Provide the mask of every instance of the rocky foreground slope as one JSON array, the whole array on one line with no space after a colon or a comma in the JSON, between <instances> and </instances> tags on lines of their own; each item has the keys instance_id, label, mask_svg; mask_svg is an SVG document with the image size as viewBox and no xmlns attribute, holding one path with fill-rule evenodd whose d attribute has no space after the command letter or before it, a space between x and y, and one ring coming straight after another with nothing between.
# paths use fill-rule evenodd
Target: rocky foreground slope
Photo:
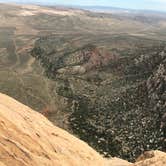
<instances>
[{"instance_id":1,"label":"rocky foreground slope","mask_svg":"<svg viewBox=\"0 0 166 166\"><path fill-rule=\"evenodd\" d=\"M101 166L104 162L104 159L85 143L57 127L53 126L48 120L38 113L12 99L2 94L0 96L0 165L9 165L19 166L27 165L31 166L44 165L50 166L57 165L81 165L97 165Z\"/></svg>"},{"instance_id":2,"label":"rocky foreground slope","mask_svg":"<svg viewBox=\"0 0 166 166\"><path fill-rule=\"evenodd\" d=\"M115 158L108 160L103 158L96 152L85 143L73 136L69 134L65 131L55 126L51 123L42 115L32 110L28 107L5 95L0 94L0 166L8 166L12 165L17 166L29 166L44 165L51 166L55 165L62 166L66 166L70 165L77 166L85 166L89 165L98 166L106 165L115 166L124 166L133 165L125 161ZM143 166L150 166L156 163L161 166L165 164L166 160L166 154L161 152L156 151L156 152L147 153L139 158L139 161L134 165ZM149 158L146 160L144 159Z\"/></svg>"}]
</instances>

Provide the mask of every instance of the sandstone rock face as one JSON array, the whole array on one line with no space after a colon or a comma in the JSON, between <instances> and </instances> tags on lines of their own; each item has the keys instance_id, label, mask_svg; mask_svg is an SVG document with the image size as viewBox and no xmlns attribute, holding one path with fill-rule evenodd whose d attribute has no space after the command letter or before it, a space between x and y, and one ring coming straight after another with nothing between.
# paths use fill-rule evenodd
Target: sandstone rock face
<instances>
[{"instance_id":1,"label":"sandstone rock face","mask_svg":"<svg viewBox=\"0 0 166 166\"><path fill-rule=\"evenodd\" d=\"M0 166L60 166L125 166L166 166L166 154L162 152L158 151L146 152L144 155L140 156L135 164L130 163L124 160L118 159L120 158L105 159L96 152L85 143L61 129L55 126L50 122L42 115L34 111L28 107L7 96L3 94L0 94Z\"/></svg>"},{"instance_id":2,"label":"sandstone rock face","mask_svg":"<svg viewBox=\"0 0 166 166\"><path fill-rule=\"evenodd\" d=\"M165 166L166 164L166 154L162 152L158 151L153 151L149 152L144 153L144 155L143 155L138 158L138 162L135 163L134 166Z\"/></svg>"},{"instance_id":3,"label":"sandstone rock face","mask_svg":"<svg viewBox=\"0 0 166 166\"><path fill-rule=\"evenodd\" d=\"M132 166L132 163L130 163L124 160L123 160L115 157L107 161L107 165L110 166Z\"/></svg>"},{"instance_id":4,"label":"sandstone rock face","mask_svg":"<svg viewBox=\"0 0 166 166\"><path fill-rule=\"evenodd\" d=\"M83 166L91 165L100 166L104 165L104 159L96 152L85 143L71 135L61 129L56 127L51 123L43 116L20 103L13 99L5 95L0 94L0 165L13 166L36 166L40 165L55 166L55 165L62 166L71 165L76 166L81 164Z\"/></svg>"}]
</instances>

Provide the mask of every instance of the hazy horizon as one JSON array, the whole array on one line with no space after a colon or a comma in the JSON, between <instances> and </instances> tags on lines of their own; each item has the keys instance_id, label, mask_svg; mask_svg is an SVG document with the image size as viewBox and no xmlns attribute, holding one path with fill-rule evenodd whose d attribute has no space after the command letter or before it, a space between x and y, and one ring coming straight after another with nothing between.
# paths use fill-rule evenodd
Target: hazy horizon
<instances>
[{"instance_id":1,"label":"hazy horizon","mask_svg":"<svg viewBox=\"0 0 166 166\"><path fill-rule=\"evenodd\" d=\"M0 0L0 2L9 3L19 3L30 4L47 5L57 5L74 6L89 6L108 7L112 7L129 9L144 10L148 10L165 11L166 13L166 0L135 0L137 1L129 0L124 1L120 0L87 0L71 0L70 2L66 0L47 0L49 1L41 0Z\"/></svg>"}]
</instances>

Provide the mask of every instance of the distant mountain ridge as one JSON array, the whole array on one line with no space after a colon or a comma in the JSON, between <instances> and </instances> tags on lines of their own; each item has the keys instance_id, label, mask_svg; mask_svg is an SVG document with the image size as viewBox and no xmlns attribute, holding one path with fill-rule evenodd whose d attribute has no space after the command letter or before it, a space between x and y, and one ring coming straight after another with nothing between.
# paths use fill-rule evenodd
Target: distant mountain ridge
<instances>
[{"instance_id":1,"label":"distant mountain ridge","mask_svg":"<svg viewBox=\"0 0 166 166\"><path fill-rule=\"evenodd\" d=\"M42 2L35 2L32 0L26 1L28 0L9 0L3 1L5 0L0 0L0 3L11 3L24 4L35 5L48 6L52 7L50 6L62 7L71 8L69 7L82 9L87 10L88 10L96 12L104 12L111 13L109 12L116 13L132 13L139 14L137 13L144 14L142 13L146 14L144 13L151 14L153 13L158 14L162 14L166 15L166 11L152 10L141 9L141 8L139 9L125 8L113 6L92 6L88 5L90 6L78 5L69 5L71 4L66 5L58 4L55 2L48 2L50 1Z\"/></svg>"},{"instance_id":2,"label":"distant mountain ridge","mask_svg":"<svg viewBox=\"0 0 166 166\"><path fill-rule=\"evenodd\" d=\"M130 14L139 15L149 15L147 16L151 15L150 16L156 15L154 16L166 16L166 12L164 11L153 10L137 9L123 8L108 6L70 6L74 8L79 8L84 10L88 10L92 12L107 13L117 14L132 15Z\"/></svg>"}]
</instances>

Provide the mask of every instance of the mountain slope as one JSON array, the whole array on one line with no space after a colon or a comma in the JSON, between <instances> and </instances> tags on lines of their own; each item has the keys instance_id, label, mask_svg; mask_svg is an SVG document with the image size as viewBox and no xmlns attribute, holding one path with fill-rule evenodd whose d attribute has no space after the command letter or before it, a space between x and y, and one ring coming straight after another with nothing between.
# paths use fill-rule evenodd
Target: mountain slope
<instances>
[{"instance_id":1,"label":"mountain slope","mask_svg":"<svg viewBox=\"0 0 166 166\"><path fill-rule=\"evenodd\" d=\"M163 140L165 133L165 118L166 120L165 107L165 69L164 61L166 54L163 47L159 48L161 42L166 40L166 23L165 16L161 16L123 15L107 13L96 13L80 10L55 7L49 7L29 5L0 4L0 92L5 93L37 111L42 113L48 117L54 124L63 128L77 135L107 157L114 156L126 159L134 160L144 151L154 149L159 149L164 150L166 146ZM32 48L33 48L33 57L29 54Z\"/></svg>"},{"instance_id":2,"label":"mountain slope","mask_svg":"<svg viewBox=\"0 0 166 166\"><path fill-rule=\"evenodd\" d=\"M50 166L55 165L72 165L76 166L81 164L86 166L91 165L102 166L104 162L104 159L85 143L71 135L61 129L54 126L43 116L18 102L15 100L5 95L0 94L0 166L3 162L3 164L8 166L12 165L19 166L27 165L31 166L42 165L46 165Z\"/></svg>"},{"instance_id":3,"label":"mountain slope","mask_svg":"<svg viewBox=\"0 0 166 166\"><path fill-rule=\"evenodd\" d=\"M69 114L68 123L74 133L98 151L107 157L114 156L133 161L141 154L145 151L156 149L165 150L166 144L164 139L166 131L165 130L164 114L166 109L166 100L165 96L166 90L166 51L164 42L153 41L142 38L138 39L127 36L122 38L116 37L110 41L110 46L106 46L108 40L104 39L102 41L106 47L100 47L100 43L92 45L75 45L70 41L63 39L57 39L56 36L49 36L36 41L32 54L43 66L48 77L56 81L56 91L58 95L64 97L68 106L65 111ZM52 114L47 118L53 119ZM112 45L116 42L116 46Z\"/></svg>"}]
</instances>

